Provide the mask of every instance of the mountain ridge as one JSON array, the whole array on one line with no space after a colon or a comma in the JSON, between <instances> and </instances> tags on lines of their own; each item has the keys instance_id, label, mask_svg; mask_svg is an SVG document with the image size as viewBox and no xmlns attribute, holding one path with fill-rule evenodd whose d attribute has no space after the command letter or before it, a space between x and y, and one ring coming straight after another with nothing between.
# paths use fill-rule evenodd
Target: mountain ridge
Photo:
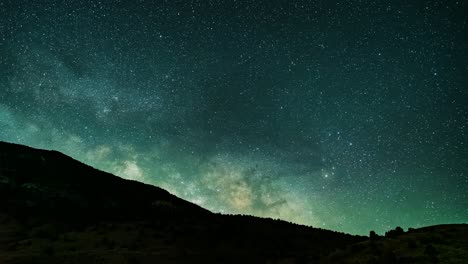
<instances>
[{"instance_id":1,"label":"mountain ridge","mask_svg":"<svg viewBox=\"0 0 468 264\"><path fill-rule=\"evenodd\" d=\"M353 235L266 218L242 215L224 215L215 213L180 198L159 187L119 177L96 169L57 151L38 149L12 143L0 142L0 263L10 264L89 263L112 263L133 264L160 263L290 263L463 263L468 257L468 224L441 225L410 229L406 232L398 227L381 237L371 232L369 237Z\"/></svg>"},{"instance_id":2,"label":"mountain ridge","mask_svg":"<svg viewBox=\"0 0 468 264\"><path fill-rule=\"evenodd\" d=\"M186 210L197 210L208 213L209 211L178 197L159 187L119 177L92 167L55 150L42 150L12 143L0 142L0 175L9 182L10 187L16 186L16 191L26 189L34 196L34 192L41 191L41 188L46 188L49 193L40 195L53 196L59 196L63 199L68 199L85 207L94 207L112 209L112 203L116 202L129 207L145 207L150 208L158 205L153 202L164 201L182 206ZM73 198L81 198L76 196L77 192L87 192L86 195L92 198L79 201ZM104 195L111 195L115 200L107 200L107 207ZM134 196L131 192L138 188L138 195ZM35 171L42 172L39 178ZM133 204L125 203L128 198ZM26 162L29 166L24 166L21 164ZM29 165L35 169L31 172ZM66 174L67 170L74 171ZM105 192L101 188L108 188ZM131 198L140 198L135 201ZM17 175L13 177L7 175ZM99 203L94 205L91 203Z\"/></svg>"},{"instance_id":3,"label":"mountain ridge","mask_svg":"<svg viewBox=\"0 0 468 264\"><path fill-rule=\"evenodd\" d=\"M129 250L123 258L134 257L136 248L141 252L147 252L150 259L168 261L175 258L177 264L181 259L197 257L201 263L219 262L214 259L251 259L256 263L261 263L268 259L280 260L293 259L314 260L326 255L336 247L344 247L351 243L364 240L365 237L357 236L290 223L285 221L251 216L215 214L199 206L179 198L158 187L131 180L124 179L96 169L57 151L37 149L12 143L0 142L0 215L18 228L5 228L13 237L0 245L0 252L15 252L19 249L25 257L25 264L32 260L53 263L57 256L61 258L70 253L68 246L79 252L86 252L90 251L89 245L94 245L102 251L96 257L118 248ZM139 238L130 242L128 240L134 229L139 231ZM54 257L49 254L50 249L44 249L44 244L53 245ZM149 253L155 250L162 253L156 257ZM126 236L116 237L117 233L126 233ZM7 259L2 259L0 253L0 262L8 263ZM173 252L184 251L182 255ZM82 259L78 255L72 258ZM70 243L70 236L74 237Z\"/></svg>"}]
</instances>

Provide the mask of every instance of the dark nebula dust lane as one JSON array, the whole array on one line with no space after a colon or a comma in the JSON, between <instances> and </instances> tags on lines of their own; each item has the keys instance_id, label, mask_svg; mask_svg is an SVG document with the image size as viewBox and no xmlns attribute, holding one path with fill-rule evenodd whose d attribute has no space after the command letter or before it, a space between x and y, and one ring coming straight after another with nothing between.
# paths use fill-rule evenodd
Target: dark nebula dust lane
<instances>
[{"instance_id":1,"label":"dark nebula dust lane","mask_svg":"<svg viewBox=\"0 0 468 264\"><path fill-rule=\"evenodd\" d=\"M467 3L463 1L394 1L387 3L375 1L23 1L0 0L0 140L60 151L92 166L124 177L160 186L181 197L216 212L262 216L356 234L366 234L372 229L380 233L396 226L411 227L468 221L468 76Z\"/></svg>"}]
</instances>

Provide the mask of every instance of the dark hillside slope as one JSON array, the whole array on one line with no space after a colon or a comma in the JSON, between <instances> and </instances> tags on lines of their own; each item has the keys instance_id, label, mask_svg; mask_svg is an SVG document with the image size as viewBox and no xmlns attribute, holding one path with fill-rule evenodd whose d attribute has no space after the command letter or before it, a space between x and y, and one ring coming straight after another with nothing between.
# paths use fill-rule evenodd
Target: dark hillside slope
<instances>
[{"instance_id":1,"label":"dark hillside slope","mask_svg":"<svg viewBox=\"0 0 468 264\"><path fill-rule=\"evenodd\" d=\"M133 218L144 217L150 214L169 211L173 213L182 212L186 214L210 214L210 212L198 206L181 199L160 188L134 181L123 179L95 169L56 151L39 150L24 146L0 142L0 202L2 206L20 213L22 209L34 210L38 213L43 213L49 216L62 217L73 216L78 212L82 218L88 216L114 218ZM79 210L87 210L87 214L83 216Z\"/></svg>"},{"instance_id":2,"label":"dark hillside slope","mask_svg":"<svg viewBox=\"0 0 468 264\"><path fill-rule=\"evenodd\" d=\"M0 142L0 263L188 263L236 263L240 261L250 263L316 263L334 251L367 238L293 224L283 221L246 216L233 216L214 214L198 206L183 200L158 187L123 179L95 169L55 151L40 150L14 144Z\"/></svg>"}]
</instances>

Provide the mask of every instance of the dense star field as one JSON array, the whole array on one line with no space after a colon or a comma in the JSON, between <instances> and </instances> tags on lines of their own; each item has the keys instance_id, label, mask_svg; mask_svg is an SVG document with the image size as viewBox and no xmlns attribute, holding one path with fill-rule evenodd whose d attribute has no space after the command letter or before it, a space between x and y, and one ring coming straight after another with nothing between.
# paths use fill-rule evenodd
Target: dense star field
<instances>
[{"instance_id":1,"label":"dense star field","mask_svg":"<svg viewBox=\"0 0 468 264\"><path fill-rule=\"evenodd\" d=\"M468 56L467 3L463 1L217 1L210 0L138 1L32 1L0 0L0 140L60 151L95 167L124 177L157 185L183 198L216 212L279 218L298 223L356 234L367 234L371 229L381 233L396 226L411 227L468 221Z\"/></svg>"}]
</instances>

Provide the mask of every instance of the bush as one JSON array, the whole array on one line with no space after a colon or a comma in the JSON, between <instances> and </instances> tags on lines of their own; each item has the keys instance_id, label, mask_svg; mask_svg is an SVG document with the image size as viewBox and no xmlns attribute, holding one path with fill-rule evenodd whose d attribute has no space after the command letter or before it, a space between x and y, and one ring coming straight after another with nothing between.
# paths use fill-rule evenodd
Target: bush
<instances>
[{"instance_id":1,"label":"bush","mask_svg":"<svg viewBox=\"0 0 468 264\"><path fill-rule=\"evenodd\" d=\"M390 230L385 233L385 237L394 237L404 234L404 230L400 227L399 226L394 229L395 230Z\"/></svg>"},{"instance_id":2,"label":"bush","mask_svg":"<svg viewBox=\"0 0 468 264\"><path fill-rule=\"evenodd\" d=\"M402 228L398 226L395 228L396 233L399 234L404 234L404 232L403 228Z\"/></svg>"}]
</instances>

